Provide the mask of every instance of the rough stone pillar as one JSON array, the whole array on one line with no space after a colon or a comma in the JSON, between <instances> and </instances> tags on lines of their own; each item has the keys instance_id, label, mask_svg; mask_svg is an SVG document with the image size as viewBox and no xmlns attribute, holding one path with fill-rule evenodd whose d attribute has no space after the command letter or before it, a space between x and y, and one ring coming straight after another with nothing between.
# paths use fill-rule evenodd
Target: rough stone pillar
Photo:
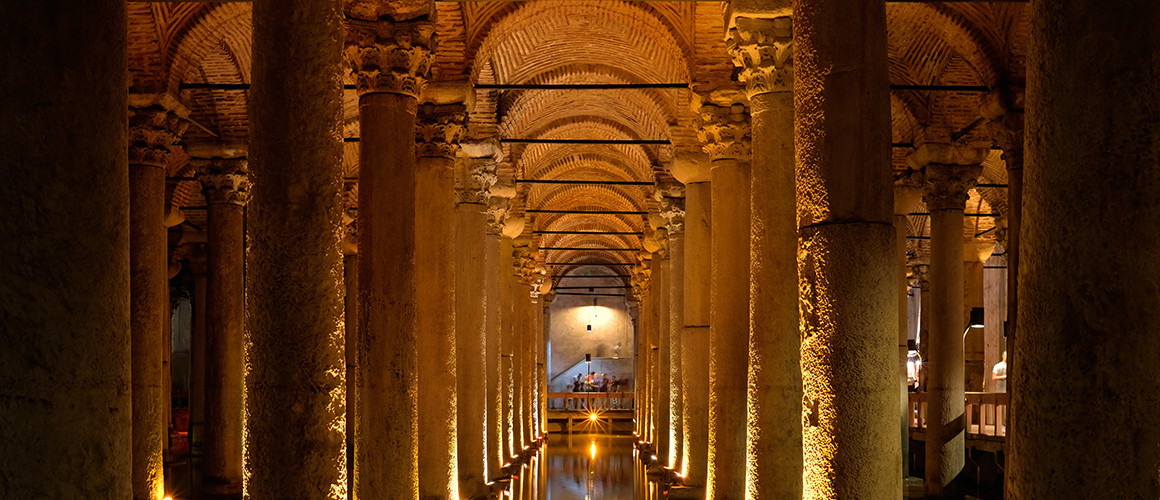
<instances>
[{"instance_id":1,"label":"rough stone pillar","mask_svg":"<svg viewBox=\"0 0 1160 500\"><path fill-rule=\"evenodd\" d=\"M253 5L253 81L250 104L251 141L249 151L250 172L254 180L252 203L247 208L246 323L247 343L245 461L245 493L254 500L317 497L341 498L346 496L344 327L342 249L342 92L341 88L343 19L338 3L301 0L256 0ZM374 180L368 190L364 171L361 194L374 193ZM377 441L375 449L391 448L392 440ZM361 249L374 252L380 249L360 244ZM405 498L402 486L393 497Z\"/></svg>"},{"instance_id":2,"label":"rough stone pillar","mask_svg":"<svg viewBox=\"0 0 1160 500\"><path fill-rule=\"evenodd\" d=\"M466 117L466 108L461 104L433 105L425 104L420 108L417 128L415 202L416 307L418 374L418 457L420 498L434 500L459 499L459 480L457 450L457 362L455 314L455 255L452 250L454 244L455 200L454 162Z\"/></svg>"},{"instance_id":3,"label":"rough stone pillar","mask_svg":"<svg viewBox=\"0 0 1160 500\"><path fill-rule=\"evenodd\" d=\"M0 407L0 483L5 498L131 498L132 492L129 188L126 106L126 5L120 0L99 0L84 3L53 1L5 4L0 46L11 52L0 59L0 150L3 160L0 174L0 270Z\"/></svg>"},{"instance_id":4,"label":"rough stone pillar","mask_svg":"<svg viewBox=\"0 0 1160 500\"><path fill-rule=\"evenodd\" d=\"M655 450L656 441L654 413L654 375L653 364L655 355L652 348L655 344L654 338L656 317L653 298L649 292L652 279L651 257L645 257L637 267L632 268L630 281L633 296L637 298L636 331L637 385L636 390L640 403L638 410L638 418L641 440L646 444L649 450Z\"/></svg>"},{"instance_id":5,"label":"rough stone pillar","mask_svg":"<svg viewBox=\"0 0 1160 500\"><path fill-rule=\"evenodd\" d=\"M485 434L487 459L486 479L490 481L501 477L501 466L508 461L504 444L504 403L502 387L503 379L501 372L502 298L501 273L501 243L505 217L510 199L499 195L509 193L493 188L486 210L487 222L483 244L483 260L480 265L483 269L482 287L485 306L485 347L486 351L485 368L486 373L487 425Z\"/></svg>"},{"instance_id":6,"label":"rough stone pillar","mask_svg":"<svg viewBox=\"0 0 1160 500\"><path fill-rule=\"evenodd\" d=\"M1026 171L1019 264L1019 318L1009 372L1012 399L1007 486L1008 498L1151 498L1160 495L1160 415L1155 410L1160 399L1160 336L1160 310L1157 306L1157 250L1160 246L1160 122L1160 82L1155 77L1155 54L1160 53L1160 3L1138 0L1114 4L1084 0L1064 3L1037 1L1031 3L1030 53L1028 58L1027 123Z\"/></svg>"},{"instance_id":7,"label":"rough stone pillar","mask_svg":"<svg viewBox=\"0 0 1160 500\"><path fill-rule=\"evenodd\" d=\"M901 497L901 460L897 438L898 385L896 381L897 297L895 285L890 154L890 136L885 5L875 0L795 0L792 4L794 15L794 100L797 201L800 244L798 253L801 314L801 362L803 382L803 497L809 499L833 498L894 499Z\"/></svg>"},{"instance_id":8,"label":"rough stone pillar","mask_svg":"<svg viewBox=\"0 0 1160 500\"><path fill-rule=\"evenodd\" d=\"M903 477L909 477L909 397L907 365L908 355L908 299L907 262L907 233L909 225L909 214L921 198L921 192L909 178L902 181L896 180L894 186L894 217L896 273L896 282L898 297L898 378L900 399L899 404L901 465Z\"/></svg>"},{"instance_id":9,"label":"rough stone pillar","mask_svg":"<svg viewBox=\"0 0 1160 500\"><path fill-rule=\"evenodd\" d=\"M190 343L190 389L189 393L190 407L190 434L191 452L198 455L203 455L205 414L206 350L208 293L208 277L206 247L205 243L196 243L190 251L188 260L194 279Z\"/></svg>"},{"instance_id":10,"label":"rough stone pillar","mask_svg":"<svg viewBox=\"0 0 1160 500\"><path fill-rule=\"evenodd\" d=\"M188 111L171 95L134 95L129 97L129 211L132 362L133 499L153 500L165 497L163 471L163 448L167 440L167 424L164 416L167 396L163 393L164 330L169 309L168 286L167 229L165 225L165 181L170 154L188 125Z\"/></svg>"},{"instance_id":11,"label":"rough stone pillar","mask_svg":"<svg viewBox=\"0 0 1160 500\"><path fill-rule=\"evenodd\" d=\"M792 498L801 496L801 382L796 252L797 248L793 138L793 95L792 18L788 0L771 3L732 2L726 16L728 24L726 43L737 67L741 68L740 79L745 82L750 105L752 145L750 204L749 316L748 377L745 485L750 498Z\"/></svg>"},{"instance_id":12,"label":"rough stone pillar","mask_svg":"<svg viewBox=\"0 0 1160 500\"><path fill-rule=\"evenodd\" d=\"M489 465L487 447L494 439L494 431L488 424L494 407L489 404L494 378L490 365L493 346L488 343L486 309L490 302L487 292L488 207L490 186L496 182L496 163L503 155L497 143L493 141L460 144L466 156L455 168L455 188L456 202L454 215L456 363L457 383L457 449L460 495L471 500L486 495Z\"/></svg>"},{"instance_id":13,"label":"rough stone pillar","mask_svg":"<svg viewBox=\"0 0 1160 500\"><path fill-rule=\"evenodd\" d=\"M920 390L926 392L927 369L925 365L930 356L931 309L930 305L931 297L931 291L929 277L929 261L916 261L909 263L916 277L919 293L919 328L916 334L920 358L923 364L920 373Z\"/></svg>"},{"instance_id":14,"label":"rough stone pillar","mask_svg":"<svg viewBox=\"0 0 1160 500\"><path fill-rule=\"evenodd\" d=\"M668 457L671 446L670 420L669 416L670 406L669 380L670 372L669 362L670 336L670 323L668 319L670 314L669 295L670 265L667 249L667 237L666 232L663 228L657 231L657 237L662 248L654 256L654 262L657 267L655 279L650 291L656 302L657 319L656 324L656 346L653 352L655 357L654 388L654 403L653 418L656 429L656 447L655 454L662 462Z\"/></svg>"},{"instance_id":15,"label":"rough stone pillar","mask_svg":"<svg viewBox=\"0 0 1160 500\"><path fill-rule=\"evenodd\" d=\"M956 148L943 145L927 144L915 151L907 161L915 168L924 167L923 184L923 198L930 213L931 231L930 297L931 318L930 359L926 360L928 400L924 487L928 498L961 497L962 493L956 486L965 461L964 402L964 347L963 343L964 265L963 215L968 190L974 186L982 169L980 164L987 150Z\"/></svg>"},{"instance_id":16,"label":"rough stone pillar","mask_svg":"<svg viewBox=\"0 0 1160 500\"><path fill-rule=\"evenodd\" d=\"M244 208L250 197L251 188L246 158L195 159L191 160L208 206L207 245L208 271L206 345L206 374L205 399L206 435L202 469L205 491L210 494L235 495L242 493L242 478L245 348L245 286L243 270L244 250Z\"/></svg>"},{"instance_id":17,"label":"rough stone pillar","mask_svg":"<svg viewBox=\"0 0 1160 500\"><path fill-rule=\"evenodd\" d=\"M530 283L534 261L529 247L530 241L524 238L518 238L513 243L512 259L513 266L510 270L511 301L512 359L512 415L513 455L519 455L530 443L529 428L530 416L529 396L531 388L528 382L530 370L528 366L529 352L532 347L529 342L530 318Z\"/></svg>"},{"instance_id":18,"label":"rough stone pillar","mask_svg":"<svg viewBox=\"0 0 1160 500\"><path fill-rule=\"evenodd\" d=\"M683 318L684 254L684 190L681 184L663 184L658 193L661 217L665 218L669 260L668 285L669 315L663 319L669 323L669 387L661 389L669 392L669 416L670 443L669 454L665 459L670 469L680 471L684 444L682 382L682 352L681 347L684 325Z\"/></svg>"},{"instance_id":19,"label":"rough stone pillar","mask_svg":"<svg viewBox=\"0 0 1160 500\"><path fill-rule=\"evenodd\" d=\"M417 270L420 264L416 238L417 222L415 145L417 96L425 86L433 50L433 24L428 21L401 22L348 20L346 56L358 83L360 123L359 249L362 254L383 257L359 259L360 317L358 328L363 345L359 356L362 379L358 455L360 498L409 498L419 496L418 444L417 310L420 306Z\"/></svg>"},{"instance_id":20,"label":"rough stone pillar","mask_svg":"<svg viewBox=\"0 0 1160 500\"><path fill-rule=\"evenodd\" d=\"M498 275L500 314L500 338L499 342L500 364L499 388L502 411L500 421L501 445L501 465L507 466L519 451L513 431L513 347L514 337L512 307L513 300L511 280L513 241L508 232L509 224L505 224L503 237L500 241L500 250Z\"/></svg>"},{"instance_id":21,"label":"rough stone pillar","mask_svg":"<svg viewBox=\"0 0 1160 500\"><path fill-rule=\"evenodd\" d=\"M692 486L703 486L706 480L708 460L709 350L709 315L711 271L710 260L711 197L710 168L708 158L704 156L678 157L672 167L673 176L686 186L683 303L684 328L682 334L682 382L684 439L682 464L685 484Z\"/></svg>"},{"instance_id":22,"label":"rough stone pillar","mask_svg":"<svg viewBox=\"0 0 1160 500\"><path fill-rule=\"evenodd\" d=\"M345 343L346 383L346 440L348 493L352 499L358 490L358 479L359 473L358 462L353 458L357 456L360 412L359 397L360 372L358 356L361 342L358 333L358 296L359 282L358 278L359 256L357 252L357 229L354 223L345 226L343 267Z\"/></svg>"},{"instance_id":23,"label":"rough stone pillar","mask_svg":"<svg viewBox=\"0 0 1160 500\"><path fill-rule=\"evenodd\" d=\"M535 443L539 441L540 435L540 407L539 402L541 398L539 372L544 368L537 361L540 356L541 342L542 338L543 302L539 289L542 282L537 281L532 284L530 292L530 303L527 311L526 346L525 350L527 359L525 379L527 386L527 394L525 398L528 408L526 419L525 432L529 443Z\"/></svg>"},{"instance_id":24,"label":"rough stone pillar","mask_svg":"<svg viewBox=\"0 0 1160 500\"><path fill-rule=\"evenodd\" d=\"M721 92L710 96L696 108L700 120L698 135L712 161L711 284L709 394L709 438L706 495L707 499L739 499L745 497L747 414L750 288L749 283L749 253L750 129L747 110L740 92Z\"/></svg>"}]
</instances>

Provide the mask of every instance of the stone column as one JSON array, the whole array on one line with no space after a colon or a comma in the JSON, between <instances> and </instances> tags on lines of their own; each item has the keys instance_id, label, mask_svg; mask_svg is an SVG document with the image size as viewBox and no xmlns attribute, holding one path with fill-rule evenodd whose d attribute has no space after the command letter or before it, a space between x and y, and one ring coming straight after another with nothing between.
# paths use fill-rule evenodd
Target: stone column
<instances>
[{"instance_id":1,"label":"stone column","mask_svg":"<svg viewBox=\"0 0 1160 500\"><path fill-rule=\"evenodd\" d=\"M500 338L499 342L500 362L499 388L502 411L500 421L501 443L501 465L508 465L519 451L513 431L513 347L514 337L512 307L513 300L511 280L513 239L508 236L506 224L503 236L500 240L500 249L498 274L500 315Z\"/></svg>"},{"instance_id":2,"label":"stone column","mask_svg":"<svg viewBox=\"0 0 1160 500\"><path fill-rule=\"evenodd\" d=\"M637 298L636 330L637 346L637 394L641 404L638 410L641 440L646 444L645 451L650 453L656 450L654 411L654 372L652 368L655 355L652 348L655 343L653 336L656 319L653 297L649 293L652 276L650 267L652 259L642 259L639 265L631 269L630 283L633 295Z\"/></svg>"},{"instance_id":3,"label":"stone column","mask_svg":"<svg viewBox=\"0 0 1160 500\"><path fill-rule=\"evenodd\" d=\"M669 416L670 406L669 379L670 373L669 358L670 340L670 323L668 319L670 314L669 295L670 264L666 247L668 238L665 230L662 228L657 231L657 237L662 248L654 255L654 264L658 267L650 292L656 302L657 319L656 324L656 346L653 351L655 359L654 384L654 404L653 417L656 429L656 447L655 454L662 463L667 459L671 445L670 421Z\"/></svg>"},{"instance_id":4,"label":"stone column","mask_svg":"<svg viewBox=\"0 0 1160 500\"><path fill-rule=\"evenodd\" d=\"M749 312L748 381L745 484L750 498L801 497L801 384L797 274L797 228L796 224L793 137L792 13L788 0L770 3L733 2L727 12L728 30L725 40L745 86L751 109L752 150L750 208Z\"/></svg>"},{"instance_id":5,"label":"stone column","mask_svg":"<svg viewBox=\"0 0 1160 500\"><path fill-rule=\"evenodd\" d=\"M894 499L901 497L901 460L897 438L897 332L892 187L885 4L874 0L794 0L794 100L797 201L800 244L798 253L801 318L801 362L803 382L803 497L809 499L831 498Z\"/></svg>"},{"instance_id":6,"label":"stone column","mask_svg":"<svg viewBox=\"0 0 1160 500\"><path fill-rule=\"evenodd\" d=\"M528 389L526 398L528 409L526 420L526 431L527 439L530 444L538 443L540 436L540 429L539 422L541 417L539 402L541 398L539 373L543 368L542 364L538 362L540 355L542 336L543 302L539 289L542 282L533 282L530 292L530 306L527 310L528 317L527 338L526 381Z\"/></svg>"},{"instance_id":7,"label":"stone column","mask_svg":"<svg viewBox=\"0 0 1160 500\"><path fill-rule=\"evenodd\" d=\"M683 185L674 183L663 185L658 192L661 216L665 219L669 259L668 286L669 316L663 320L669 323L669 386L661 390L668 390L670 404L668 412L670 436L669 454L665 459L669 468L678 471L682 470L681 462L684 443L682 381L682 352L681 348L684 326L683 318L684 254L684 192Z\"/></svg>"},{"instance_id":8,"label":"stone column","mask_svg":"<svg viewBox=\"0 0 1160 500\"><path fill-rule=\"evenodd\" d=\"M433 105L424 103L419 110L419 123L417 127L415 201L415 266L418 379L419 498L435 500L458 499L457 406L455 299L454 237L455 205L454 161L466 117L466 108L461 104Z\"/></svg>"},{"instance_id":9,"label":"stone column","mask_svg":"<svg viewBox=\"0 0 1160 500\"><path fill-rule=\"evenodd\" d=\"M684 441L682 465L685 485L702 487L706 480L708 460L709 352L709 315L711 271L710 261L711 193L709 157L678 155L672 167L673 176L686 186L685 210L684 281L683 311L684 327L682 334L682 381Z\"/></svg>"},{"instance_id":10,"label":"stone column","mask_svg":"<svg viewBox=\"0 0 1160 500\"><path fill-rule=\"evenodd\" d=\"M433 24L428 21L400 22L348 19L345 53L357 81L360 119L359 252L383 257L359 259L361 352L359 356L362 379L358 455L360 498L410 498L418 495L418 424L417 325L419 257L416 238L417 220L415 145L417 96L425 86L433 50Z\"/></svg>"},{"instance_id":11,"label":"stone column","mask_svg":"<svg viewBox=\"0 0 1160 500\"><path fill-rule=\"evenodd\" d=\"M253 3L253 82L249 104L251 132L249 167L254 180L252 201L247 210L246 314L245 479L246 496L255 500L310 496L339 498L346 495L345 392L342 225L342 93L341 89L343 18L337 3L300 0L258 0ZM361 194L373 193L374 182L368 190L364 171ZM388 449L394 441L377 441L375 449ZM379 250L374 246L359 245L365 251Z\"/></svg>"},{"instance_id":12,"label":"stone column","mask_svg":"<svg viewBox=\"0 0 1160 500\"><path fill-rule=\"evenodd\" d=\"M518 237L513 243L512 260L509 276L509 285L511 289L511 338L512 372L511 376L513 455L519 455L529 445L528 426L528 402L527 363L529 319L530 293L529 283L530 269L534 262L529 248L530 240Z\"/></svg>"},{"instance_id":13,"label":"stone column","mask_svg":"<svg viewBox=\"0 0 1160 500\"><path fill-rule=\"evenodd\" d=\"M358 355L361 343L358 328L359 309L358 296L359 283L358 276L359 258L357 246L357 233L356 222L345 225L343 247L344 253L343 264L345 347L344 357L346 365L345 379L346 399L346 441L348 494L353 498L358 489L358 462L354 459L358 452L359 421L361 413L359 409L359 390L361 380Z\"/></svg>"},{"instance_id":14,"label":"stone column","mask_svg":"<svg viewBox=\"0 0 1160 500\"><path fill-rule=\"evenodd\" d=\"M0 106L5 116L0 122L1 183L0 193L0 316L0 394L0 476L6 498L131 498L132 482L129 191L126 106L126 3L119 0L98 0L84 3L53 1L6 4L0 45L12 53L0 58Z\"/></svg>"},{"instance_id":15,"label":"stone column","mask_svg":"<svg viewBox=\"0 0 1160 500\"><path fill-rule=\"evenodd\" d=\"M194 277L194 283L190 343L190 433L191 453L202 456L204 443L206 362L207 312L208 303L207 254L206 243L197 243L190 249L188 261Z\"/></svg>"},{"instance_id":16,"label":"stone column","mask_svg":"<svg viewBox=\"0 0 1160 500\"><path fill-rule=\"evenodd\" d=\"M748 377L747 372L749 337L749 271L750 209L748 196L749 190L750 128L743 96L738 92L722 92L709 96L696 110L700 119L698 135L711 159L712 190L711 277L709 400L709 437L706 497L711 500L743 498L745 494Z\"/></svg>"},{"instance_id":17,"label":"stone column","mask_svg":"<svg viewBox=\"0 0 1160 500\"><path fill-rule=\"evenodd\" d=\"M491 301L486 292L488 275L486 265L489 260L486 254L489 241L487 237L489 189L496 180L496 163L503 155L497 143L493 141L460 144L466 157L455 166L455 188L456 202L454 215L456 360L457 384L457 448L460 495L471 500L487 494L489 455L485 449L494 439L494 430L488 426L494 407L489 404L495 379L490 364L493 346L488 343L486 309Z\"/></svg>"},{"instance_id":18,"label":"stone column","mask_svg":"<svg viewBox=\"0 0 1160 500\"><path fill-rule=\"evenodd\" d=\"M1154 410L1160 398L1160 336L1160 310L1157 306L1157 250L1160 246L1160 154L1160 82L1154 78L1154 55L1160 51L1160 4L1140 0L1110 4L1085 0L1065 3L1031 2L1030 54L1027 65L1027 135L1024 222L1019 249L1019 317L1008 371L1012 401L1007 484L1008 498L1149 498L1160 494L1160 415Z\"/></svg>"},{"instance_id":19,"label":"stone column","mask_svg":"<svg viewBox=\"0 0 1160 500\"><path fill-rule=\"evenodd\" d=\"M166 399L163 389L164 330L169 309L168 286L167 229L165 225L165 181L170 154L188 125L188 111L171 95L134 95L129 97L129 200L131 317L132 359L133 499L152 500L164 497L163 448L167 439L167 424L164 418Z\"/></svg>"},{"instance_id":20,"label":"stone column","mask_svg":"<svg viewBox=\"0 0 1160 500\"><path fill-rule=\"evenodd\" d=\"M894 186L894 217L896 272L896 282L898 297L898 365L900 436L901 461L903 477L909 477L909 395L907 365L908 355L908 322L907 235L909 224L909 214L921 198L921 192L909 178L904 180L896 180Z\"/></svg>"},{"instance_id":21,"label":"stone column","mask_svg":"<svg viewBox=\"0 0 1160 500\"><path fill-rule=\"evenodd\" d=\"M919 354L923 364L920 373L920 391L926 392L927 369L925 363L930 357L931 308L930 303L932 295L929 278L929 262L922 260L915 260L909 263L916 277L919 293L919 328L916 332Z\"/></svg>"},{"instance_id":22,"label":"stone column","mask_svg":"<svg viewBox=\"0 0 1160 500\"><path fill-rule=\"evenodd\" d=\"M501 245L504 220L510 200L499 194L508 194L500 189L493 189L486 208L487 223L483 243L483 260L481 264L483 271L482 283L485 306L485 340L486 358L485 362L487 410L486 446L487 460L486 479L490 481L501 477L501 466L508 461L504 437L504 402L502 386L503 380L501 369L502 302L501 267Z\"/></svg>"},{"instance_id":23,"label":"stone column","mask_svg":"<svg viewBox=\"0 0 1160 500\"><path fill-rule=\"evenodd\" d=\"M964 347L963 343L964 263L963 214L968 191L976 183L986 151L927 143L915 151L908 160L914 168L924 167L924 200L930 215L931 228L930 303L932 323L930 331L930 358L923 363L927 373L928 409L924 486L928 498L961 497L962 493L957 487L958 477L963 469L965 459L964 408Z\"/></svg>"},{"instance_id":24,"label":"stone column","mask_svg":"<svg viewBox=\"0 0 1160 500\"><path fill-rule=\"evenodd\" d=\"M205 491L210 494L235 495L242 493L242 476L245 351L244 327L246 302L243 263L244 257L244 208L250 197L251 188L246 158L224 158L196 159L191 160L208 206L207 248L208 270L206 345L206 435L202 469Z\"/></svg>"}]
</instances>

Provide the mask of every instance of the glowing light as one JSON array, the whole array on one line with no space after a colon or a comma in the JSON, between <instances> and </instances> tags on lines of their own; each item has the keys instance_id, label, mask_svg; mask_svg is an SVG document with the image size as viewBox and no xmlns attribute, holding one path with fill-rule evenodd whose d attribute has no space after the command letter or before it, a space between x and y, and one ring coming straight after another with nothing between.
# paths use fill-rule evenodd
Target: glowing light
<instances>
[{"instance_id":1,"label":"glowing light","mask_svg":"<svg viewBox=\"0 0 1160 500\"><path fill-rule=\"evenodd\" d=\"M596 458L597 450L595 441L594 440L590 442L589 453L591 458L594 459Z\"/></svg>"},{"instance_id":2,"label":"glowing light","mask_svg":"<svg viewBox=\"0 0 1160 500\"><path fill-rule=\"evenodd\" d=\"M172 496L165 496L163 500L174 500Z\"/></svg>"},{"instance_id":3,"label":"glowing light","mask_svg":"<svg viewBox=\"0 0 1160 500\"><path fill-rule=\"evenodd\" d=\"M595 413L590 413L589 416L589 420L593 422L597 421L598 419L598 415Z\"/></svg>"}]
</instances>

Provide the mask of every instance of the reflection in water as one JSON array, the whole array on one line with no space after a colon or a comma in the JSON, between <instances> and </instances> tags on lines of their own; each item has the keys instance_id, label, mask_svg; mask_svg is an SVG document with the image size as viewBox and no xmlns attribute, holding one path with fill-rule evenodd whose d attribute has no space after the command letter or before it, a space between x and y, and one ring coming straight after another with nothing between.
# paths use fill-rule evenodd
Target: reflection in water
<instances>
[{"instance_id":1,"label":"reflection in water","mask_svg":"<svg viewBox=\"0 0 1160 500\"><path fill-rule=\"evenodd\" d=\"M587 434L570 435L552 434L538 456L521 473L519 479L512 482L512 498L516 500L654 500L658 498L655 484L648 483L640 464L633 456L633 437Z\"/></svg>"}]
</instances>

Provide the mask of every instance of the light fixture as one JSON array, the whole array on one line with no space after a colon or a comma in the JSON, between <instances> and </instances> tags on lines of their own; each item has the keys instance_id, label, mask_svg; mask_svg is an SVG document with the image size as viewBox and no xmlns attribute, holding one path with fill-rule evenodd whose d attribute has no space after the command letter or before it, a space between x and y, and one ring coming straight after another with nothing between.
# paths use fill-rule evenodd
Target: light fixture
<instances>
[{"instance_id":1,"label":"light fixture","mask_svg":"<svg viewBox=\"0 0 1160 500\"><path fill-rule=\"evenodd\" d=\"M597 298L593 296L593 302L591 314L586 329L587 332L592 332L592 325L593 319L596 316ZM590 288L590 292L594 289Z\"/></svg>"},{"instance_id":2,"label":"light fixture","mask_svg":"<svg viewBox=\"0 0 1160 500\"><path fill-rule=\"evenodd\" d=\"M984 314L984 308L980 307L975 307L971 309L969 317L970 317L970 328L983 328L985 315Z\"/></svg>"}]
</instances>

